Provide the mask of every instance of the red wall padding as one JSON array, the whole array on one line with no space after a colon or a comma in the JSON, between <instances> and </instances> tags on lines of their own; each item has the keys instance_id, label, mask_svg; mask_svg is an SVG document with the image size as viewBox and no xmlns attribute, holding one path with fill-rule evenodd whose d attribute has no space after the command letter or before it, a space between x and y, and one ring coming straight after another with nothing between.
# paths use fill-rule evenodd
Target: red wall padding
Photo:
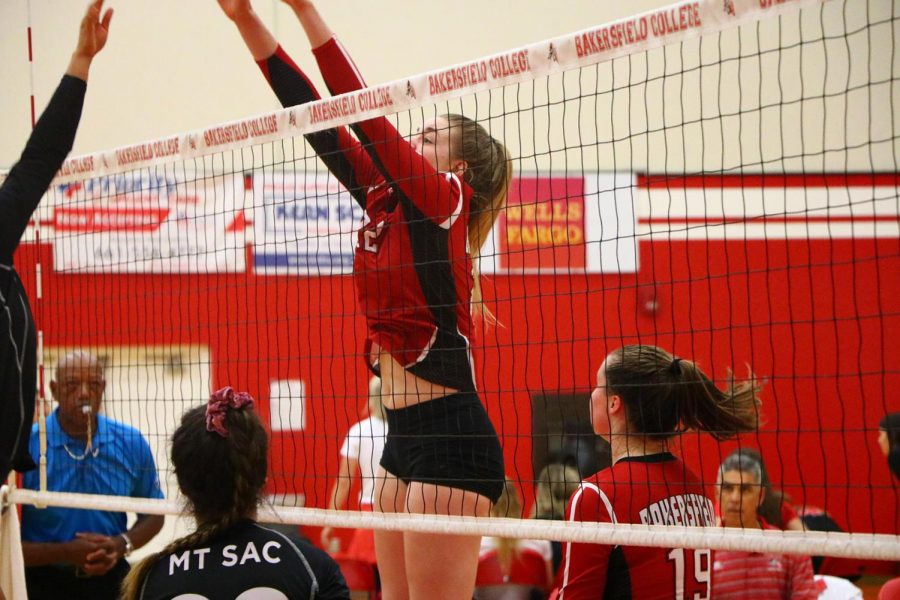
<instances>
[{"instance_id":1,"label":"red wall padding","mask_svg":"<svg viewBox=\"0 0 900 600\"><path fill-rule=\"evenodd\" d=\"M900 251L897 240L801 240L784 241L640 243L641 269L637 275L524 275L490 276L485 292L502 326L483 332L476 345L477 370L486 406L503 439L509 475L522 481L526 498L531 497L531 394L590 390L602 357L621 343L656 343L699 362L720 381L732 365L740 376L749 366L765 380L763 429L745 441L761 447L773 477L796 503L824 507L851 531L900 532L900 494L875 443L878 422L887 410L900 410L900 345L894 337L900 330ZM81 275L53 273L50 246L24 245L17 254L17 266L34 300L34 264L39 255L43 265L43 300L34 303L46 346L83 346L201 344L210 347L212 383L250 391L266 410L270 379L300 378L305 381L308 406L306 431L273 436L270 487L277 492L303 491L308 505L324 506L342 437L363 406L368 374L360 354L365 331L350 276L323 278L259 276L252 273L200 275ZM675 451L711 482L719 462L736 443L718 444L709 437L687 434L675 441ZM657 300L656 312L643 308L648 298Z\"/></svg>"}]
</instances>

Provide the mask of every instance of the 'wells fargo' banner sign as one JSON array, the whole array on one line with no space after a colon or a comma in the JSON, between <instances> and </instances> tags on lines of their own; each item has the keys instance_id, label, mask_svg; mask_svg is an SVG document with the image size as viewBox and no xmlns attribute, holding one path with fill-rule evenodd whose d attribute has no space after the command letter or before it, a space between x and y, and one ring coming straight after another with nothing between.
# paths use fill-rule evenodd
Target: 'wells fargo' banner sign
<instances>
[{"instance_id":1,"label":"'wells fargo' banner sign","mask_svg":"<svg viewBox=\"0 0 900 600\"><path fill-rule=\"evenodd\" d=\"M514 179L510 187L507 206L501 213L494 229L481 252L481 271L497 273L506 272L563 273L567 272L612 273L635 272L637 268L637 249L633 175L624 173L586 173L576 177L561 175L543 176L524 174Z\"/></svg>"},{"instance_id":2,"label":"'wells fargo' banner sign","mask_svg":"<svg viewBox=\"0 0 900 600\"><path fill-rule=\"evenodd\" d=\"M505 246L499 255L500 268L529 270L554 269L560 266L581 270L586 267L584 181L583 177L519 177L509 189L508 204L499 228L501 247Z\"/></svg>"}]
</instances>

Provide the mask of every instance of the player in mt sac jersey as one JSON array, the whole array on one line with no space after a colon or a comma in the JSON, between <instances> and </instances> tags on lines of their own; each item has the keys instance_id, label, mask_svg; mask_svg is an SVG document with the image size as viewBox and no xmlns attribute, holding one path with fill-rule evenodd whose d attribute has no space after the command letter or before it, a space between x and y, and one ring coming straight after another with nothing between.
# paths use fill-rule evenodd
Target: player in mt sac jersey
<instances>
[{"instance_id":1,"label":"player in mt sac jersey","mask_svg":"<svg viewBox=\"0 0 900 600\"><path fill-rule=\"evenodd\" d=\"M703 481L669 450L669 441L684 430L704 431L721 440L743 432L754 431L758 427L759 387L752 377L723 392L691 361L679 358L655 346L629 345L611 352L598 370L596 385L589 401L594 432L610 442L613 465L584 481L567 504L568 521L684 526L715 526L714 504L704 488ZM584 543L565 543L562 566L553 596L556 600L710 598L712 563L709 549L631 547Z\"/></svg>"},{"instance_id":2,"label":"player in mt sac jersey","mask_svg":"<svg viewBox=\"0 0 900 600\"><path fill-rule=\"evenodd\" d=\"M344 127L306 135L317 154L365 211L358 234L354 270L358 302L367 322L366 362L382 378L388 433L378 477L375 511L472 516L486 516L501 492L505 473L498 437L477 394L471 352L474 327L473 306L481 306L478 278L473 269L480 249L506 199L511 169L506 149L479 124L459 114L429 119L411 140L405 140L386 118L375 118L351 124L356 140ZM470 598L475 584L480 537L377 531L375 543L385 598L426 597ZM289 106L318 99L317 92L256 16L247 0L219 0L220 6L236 27L282 104ZM289 0L311 44L324 79L333 95L364 89L365 83L351 60L309 0Z\"/></svg>"},{"instance_id":3,"label":"player in mt sac jersey","mask_svg":"<svg viewBox=\"0 0 900 600\"><path fill-rule=\"evenodd\" d=\"M213 394L207 404L186 412L172 437L171 457L178 484L197 522L196 531L171 543L158 553L150 555L136 565L124 582L122 596L124 600L168 600L181 598L223 600L349 599L349 592L337 564L323 551L296 536L286 535L260 525L255 520L257 508L262 498L268 473L268 436L259 417L253 409L253 397L225 387Z\"/></svg>"}]
</instances>

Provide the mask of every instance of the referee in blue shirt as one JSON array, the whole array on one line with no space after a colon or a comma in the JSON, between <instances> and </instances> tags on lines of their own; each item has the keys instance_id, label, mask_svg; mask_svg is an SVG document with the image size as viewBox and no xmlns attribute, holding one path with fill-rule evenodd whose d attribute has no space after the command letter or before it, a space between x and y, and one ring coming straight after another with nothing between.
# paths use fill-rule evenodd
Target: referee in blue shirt
<instances>
[{"instance_id":1,"label":"referee in blue shirt","mask_svg":"<svg viewBox=\"0 0 900 600\"><path fill-rule=\"evenodd\" d=\"M98 414L106 384L102 366L96 357L84 351L75 351L58 361L55 380L50 382L50 389L59 406L47 419L47 478L49 491L155 498L163 497L150 447L138 430ZM143 546L160 531L164 520L163 516L139 515L133 527L128 530L126 513L51 507L39 509L32 506L22 506L22 535L28 593L31 600L47 598L117 598L121 582L130 569L126 558L133 549ZM33 471L23 475L23 488L38 489L38 474ZM39 456L37 425L32 430L29 448L33 456Z\"/></svg>"}]
</instances>

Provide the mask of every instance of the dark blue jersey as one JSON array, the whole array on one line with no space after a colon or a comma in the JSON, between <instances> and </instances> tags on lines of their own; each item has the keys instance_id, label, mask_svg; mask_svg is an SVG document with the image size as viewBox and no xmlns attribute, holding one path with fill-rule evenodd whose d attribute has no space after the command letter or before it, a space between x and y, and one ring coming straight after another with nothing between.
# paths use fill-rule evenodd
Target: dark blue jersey
<instances>
[{"instance_id":1,"label":"dark blue jersey","mask_svg":"<svg viewBox=\"0 0 900 600\"><path fill-rule=\"evenodd\" d=\"M237 524L203 545L165 555L157 559L144 581L138 597L142 600L167 600L178 597L203 598L211 600L228 600L261 597L270 598L335 600L349 598L349 591L337 564L328 554L296 536L286 535L247 520Z\"/></svg>"}]
</instances>

